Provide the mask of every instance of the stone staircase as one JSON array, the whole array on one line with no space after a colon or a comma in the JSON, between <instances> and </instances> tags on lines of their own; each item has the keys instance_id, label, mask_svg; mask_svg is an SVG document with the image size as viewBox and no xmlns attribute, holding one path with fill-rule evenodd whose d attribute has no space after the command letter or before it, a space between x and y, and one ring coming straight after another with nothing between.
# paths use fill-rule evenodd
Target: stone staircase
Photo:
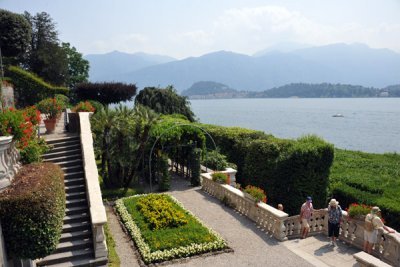
<instances>
[{"instance_id":1,"label":"stone staircase","mask_svg":"<svg viewBox=\"0 0 400 267\"><path fill-rule=\"evenodd\" d=\"M50 255L36 262L37 266L107 266L107 257L101 257L96 259L94 256L91 222L88 204L86 195L85 176L83 168L80 139L79 136L69 136L62 138L47 140L47 144L52 145L52 150L43 156L45 162L52 162L60 165L64 172L65 178L66 208L61 238L56 250Z\"/></svg>"}]
</instances>

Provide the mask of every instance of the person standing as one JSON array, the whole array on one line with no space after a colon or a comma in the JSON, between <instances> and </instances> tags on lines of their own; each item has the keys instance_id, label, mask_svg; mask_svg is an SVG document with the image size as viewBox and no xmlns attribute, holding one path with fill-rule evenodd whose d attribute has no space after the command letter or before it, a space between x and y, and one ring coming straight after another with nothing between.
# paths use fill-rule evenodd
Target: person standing
<instances>
[{"instance_id":1,"label":"person standing","mask_svg":"<svg viewBox=\"0 0 400 267\"><path fill-rule=\"evenodd\" d=\"M330 244L334 246L337 246L336 239L338 238L339 234L340 226L342 219L342 210L340 206L339 207L339 202L335 199L331 199L328 206L328 235L331 239Z\"/></svg>"},{"instance_id":2,"label":"person standing","mask_svg":"<svg viewBox=\"0 0 400 267\"><path fill-rule=\"evenodd\" d=\"M310 221L313 211L312 199L310 195L306 198L306 202L302 204L299 218L302 225L301 232L302 237L303 239L306 238L309 232L310 228Z\"/></svg>"},{"instance_id":3,"label":"person standing","mask_svg":"<svg viewBox=\"0 0 400 267\"><path fill-rule=\"evenodd\" d=\"M371 208L371 212L366 216L364 226L364 251L370 254L372 253L372 249L374 244L377 243L378 239L378 228L382 228L390 233L395 233L395 231L394 230L390 228L385 226L380 217L381 217L381 211L379 207L375 206Z\"/></svg>"}]
</instances>

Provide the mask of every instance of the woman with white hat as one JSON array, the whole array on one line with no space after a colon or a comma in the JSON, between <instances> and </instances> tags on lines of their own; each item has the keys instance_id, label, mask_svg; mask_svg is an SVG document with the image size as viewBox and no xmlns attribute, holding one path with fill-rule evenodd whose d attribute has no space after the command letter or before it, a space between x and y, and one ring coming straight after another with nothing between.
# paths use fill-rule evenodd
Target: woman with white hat
<instances>
[{"instance_id":1,"label":"woman with white hat","mask_svg":"<svg viewBox=\"0 0 400 267\"><path fill-rule=\"evenodd\" d=\"M342 219L342 210L340 206L338 204L340 203L335 199L331 199L328 206L328 234L331 239L330 245L337 246L336 241L339 235L340 226Z\"/></svg>"}]
</instances>

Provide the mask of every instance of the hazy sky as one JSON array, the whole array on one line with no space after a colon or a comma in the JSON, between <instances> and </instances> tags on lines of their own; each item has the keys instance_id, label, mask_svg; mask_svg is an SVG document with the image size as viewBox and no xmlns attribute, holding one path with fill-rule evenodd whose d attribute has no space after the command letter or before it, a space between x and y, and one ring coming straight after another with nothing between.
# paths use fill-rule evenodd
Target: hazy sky
<instances>
[{"instance_id":1,"label":"hazy sky","mask_svg":"<svg viewBox=\"0 0 400 267\"><path fill-rule=\"evenodd\" d=\"M103 53L117 50L130 53L139 52L168 55L181 59L190 56L198 56L212 51L225 50L247 54L251 54L276 44L286 42L295 42L304 44L319 45L342 42L347 43L360 42L375 48L389 48L400 53L400 0L223 0L89 0L0 0L0 7L20 14L26 10L32 14L43 11L48 12L57 24L60 40L69 42L84 54Z\"/></svg>"}]
</instances>

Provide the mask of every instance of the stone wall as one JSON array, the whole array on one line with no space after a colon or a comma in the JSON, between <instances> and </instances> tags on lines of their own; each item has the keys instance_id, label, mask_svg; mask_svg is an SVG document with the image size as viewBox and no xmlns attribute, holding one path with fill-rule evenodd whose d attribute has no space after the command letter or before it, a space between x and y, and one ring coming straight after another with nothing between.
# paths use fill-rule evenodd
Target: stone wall
<instances>
[{"instance_id":1,"label":"stone wall","mask_svg":"<svg viewBox=\"0 0 400 267\"><path fill-rule=\"evenodd\" d=\"M12 85L6 81L2 81L1 86L0 85L1 89L0 95L1 97L1 103L2 101L1 107L7 108L15 106L14 105L14 90Z\"/></svg>"}]
</instances>

